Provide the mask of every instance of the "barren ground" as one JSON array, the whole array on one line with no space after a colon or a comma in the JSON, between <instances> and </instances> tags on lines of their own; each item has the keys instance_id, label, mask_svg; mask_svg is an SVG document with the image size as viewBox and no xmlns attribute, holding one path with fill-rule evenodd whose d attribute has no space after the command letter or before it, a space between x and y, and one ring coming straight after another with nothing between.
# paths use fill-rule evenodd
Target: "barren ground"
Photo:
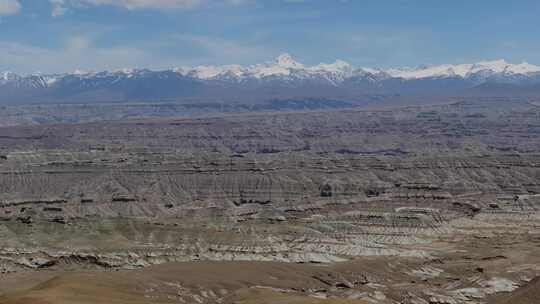
<instances>
[{"instance_id":1,"label":"barren ground","mask_svg":"<svg viewBox=\"0 0 540 304\"><path fill-rule=\"evenodd\" d=\"M513 104L460 102L450 105L424 106L386 109L231 115L220 117L192 119L169 118L114 121L95 123L0 127L0 303L407 303L414 304L535 303L540 273L540 113L538 106L526 102Z\"/></svg>"}]
</instances>

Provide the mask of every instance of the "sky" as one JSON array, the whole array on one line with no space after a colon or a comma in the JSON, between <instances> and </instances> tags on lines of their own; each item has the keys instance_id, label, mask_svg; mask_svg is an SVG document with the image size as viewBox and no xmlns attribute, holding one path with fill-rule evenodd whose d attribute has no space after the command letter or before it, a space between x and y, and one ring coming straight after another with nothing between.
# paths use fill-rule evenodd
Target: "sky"
<instances>
[{"instance_id":1,"label":"sky","mask_svg":"<svg viewBox=\"0 0 540 304\"><path fill-rule=\"evenodd\" d=\"M235 64L251 64L269 61L283 53L289 53L297 60L307 65L344 60L356 66L384 68L450 63L468 63L502 58L514 63L527 62L540 65L540 1L535 0L301 0L0 0L0 71L9 70L20 74L70 72L77 70L96 71L129 68L167 69L181 66Z\"/></svg>"}]
</instances>

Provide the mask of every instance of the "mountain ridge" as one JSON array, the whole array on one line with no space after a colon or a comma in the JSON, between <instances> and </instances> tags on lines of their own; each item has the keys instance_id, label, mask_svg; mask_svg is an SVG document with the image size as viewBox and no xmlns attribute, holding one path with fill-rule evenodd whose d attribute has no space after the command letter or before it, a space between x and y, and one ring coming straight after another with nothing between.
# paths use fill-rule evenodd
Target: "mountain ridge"
<instances>
[{"instance_id":1,"label":"mountain ridge","mask_svg":"<svg viewBox=\"0 0 540 304\"><path fill-rule=\"evenodd\" d=\"M41 77L51 78L56 77L63 77L69 75L77 75L83 77L89 77L104 74L121 74L131 77L136 74L147 72L159 72L172 71L185 76L190 76L207 80L228 74L240 77L253 77L260 78L275 75L289 75L294 71L302 71L308 73L341 73L347 76L359 73L384 74L388 77L408 79L414 79L457 76L465 78L480 72L526 75L540 73L540 67L524 61L518 64L510 63L503 59L499 59L474 63L427 65L412 68L408 67L386 69L363 67L356 67L343 60L339 59L332 63L321 63L311 66L307 66L297 61L287 53L283 53L272 61L250 65L231 64L227 65L209 65L185 66L162 70L156 70L133 68L127 68L111 71L101 71L95 72L91 71L77 70L71 73L56 73L48 74L36 73L24 76L8 71L1 72L0 81L8 81L16 78Z\"/></svg>"},{"instance_id":2,"label":"mountain ridge","mask_svg":"<svg viewBox=\"0 0 540 304\"><path fill-rule=\"evenodd\" d=\"M228 101L238 99L268 99L318 97L347 99L373 95L402 96L433 95L440 96L468 94L470 90L477 95L486 84L501 84L514 86L511 93L520 95L521 90L529 95L537 93L540 82L540 67L525 62L518 64L509 63L504 60L486 61L470 64L425 66L414 68L389 69L385 70L353 66L342 60L310 66L300 63L288 54L282 54L273 61L246 66L236 65L181 67L157 71L146 69L124 69L116 71L87 72L83 71L59 74L37 74L22 76L9 72L0 72L0 103L51 102L97 102L107 100L123 101L140 100L146 101L179 100L190 98ZM479 93L483 95L490 93L485 90Z\"/></svg>"}]
</instances>

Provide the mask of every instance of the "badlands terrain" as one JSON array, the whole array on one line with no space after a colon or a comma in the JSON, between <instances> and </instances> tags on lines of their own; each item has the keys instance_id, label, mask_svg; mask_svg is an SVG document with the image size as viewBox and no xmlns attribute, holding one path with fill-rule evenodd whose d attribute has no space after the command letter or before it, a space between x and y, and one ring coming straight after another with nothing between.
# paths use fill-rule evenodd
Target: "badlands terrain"
<instances>
[{"instance_id":1,"label":"badlands terrain","mask_svg":"<svg viewBox=\"0 0 540 304\"><path fill-rule=\"evenodd\" d=\"M130 118L131 108L113 110L107 120L97 122L92 111L109 112L89 106L84 117L53 124L52 106L19 108L3 115L11 120L0 127L0 303L306 303L507 304L538 303L540 267L540 107L535 99L515 101L479 98L458 100L434 105L341 108L257 113L222 114L179 118L174 109L146 119L138 114ZM34 119L37 112L48 118L45 125Z\"/></svg>"}]
</instances>

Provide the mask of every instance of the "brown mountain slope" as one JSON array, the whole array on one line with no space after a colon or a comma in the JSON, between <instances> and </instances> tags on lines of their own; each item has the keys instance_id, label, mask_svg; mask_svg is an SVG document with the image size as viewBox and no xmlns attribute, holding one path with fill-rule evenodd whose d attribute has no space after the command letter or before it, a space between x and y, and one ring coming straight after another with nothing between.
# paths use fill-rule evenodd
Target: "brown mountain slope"
<instances>
[{"instance_id":1,"label":"brown mountain slope","mask_svg":"<svg viewBox=\"0 0 540 304\"><path fill-rule=\"evenodd\" d=\"M540 277L537 277L526 285L507 295L501 296L494 300L493 304L529 304L540 303Z\"/></svg>"},{"instance_id":2,"label":"brown mountain slope","mask_svg":"<svg viewBox=\"0 0 540 304\"><path fill-rule=\"evenodd\" d=\"M237 262L200 262L198 263L181 263L162 265L133 271L65 273L57 276L29 289L17 291L0 297L0 304L79 304L102 303L118 304L159 303L212 303L267 304L274 303L359 304L366 303L358 300L328 299L320 299L308 296L303 290L315 290L329 287L320 277L338 277L338 268L303 264Z\"/></svg>"}]
</instances>

